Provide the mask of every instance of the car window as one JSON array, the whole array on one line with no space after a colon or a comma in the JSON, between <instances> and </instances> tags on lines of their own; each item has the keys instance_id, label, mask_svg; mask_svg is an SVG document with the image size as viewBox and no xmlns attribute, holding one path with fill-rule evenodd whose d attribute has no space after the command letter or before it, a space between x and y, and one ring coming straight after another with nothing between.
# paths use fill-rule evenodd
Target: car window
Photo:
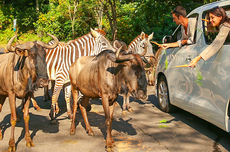
<instances>
[{"instance_id":1,"label":"car window","mask_svg":"<svg viewBox=\"0 0 230 152\"><path fill-rule=\"evenodd\" d=\"M172 35L172 42L176 42L181 39L182 35L181 30L181 25L179 25L176 29ZM198 14L194 14L192 15L191 15L187 18L195 18L197 21L198 17ZM196 40L197 27L196 27L195 27L194 42L195 44ZM195 25L197 26L197 24Z\"/></svg>"},{"instance_id":2,"label":"car window","mask_svg":"<svg viewBox=\"0 0 230 152\"><path fill-rule=\"evenodd\" d=\"M206 44L210 45L213 41L217 35L218 34L218 30L214 27L211 26L208 21L208 11L205 11L202 16L204 17L202 17L203 21L202 20L203 24L203 28L205 40ZM230 16L230 6L226 7L222 7L225 9L226 13L228 16L229 18ZM228 37L227 37L225 42L224 45L230 45L230 34L228 34Z\"/></svg>"}]
</instances>

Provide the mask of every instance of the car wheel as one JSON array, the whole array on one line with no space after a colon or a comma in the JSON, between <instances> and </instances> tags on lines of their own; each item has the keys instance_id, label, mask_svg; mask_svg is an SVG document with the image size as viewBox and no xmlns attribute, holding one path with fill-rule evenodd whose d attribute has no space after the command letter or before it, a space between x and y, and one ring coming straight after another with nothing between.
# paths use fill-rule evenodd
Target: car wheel
<instances>
[{"instance_id":1,"label":"car wheel","mask_svg":"<svg viewBox=\"0 0 230 152\"><path fill-rule=\"evenodd\" d=\"M157 92L159 104L160 109L165 112L169 113L170 112L174 112L177 108L175 106L171 105L169 98L169 94L167 82L164 76L161 76L159 79L157 87Z\"/></svg>"}]
</instances>

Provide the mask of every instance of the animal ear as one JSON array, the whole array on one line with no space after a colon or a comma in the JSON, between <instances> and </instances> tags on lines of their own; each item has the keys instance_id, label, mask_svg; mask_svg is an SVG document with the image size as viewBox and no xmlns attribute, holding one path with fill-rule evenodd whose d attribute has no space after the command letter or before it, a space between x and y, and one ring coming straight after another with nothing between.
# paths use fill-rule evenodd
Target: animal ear
<instances>
[{"instance_id":1,"label":"animal ear","mask_svg":"<svg viewBox=\"0 0 230 152\"><path fill-rule=\"evenodd\" d=\"M108 54L107 58L111 60L112 62L116 62L116 58L115 54Z\"/></svg>"},{"instance_id":2,"label":"animal ear","mask_svg":"<svg viewBox=\"0 0 230 152\"><path fill-rule=\"evenodd\" d=\"M95 30L94 30L91 28L90 27L91 33L96 39L99 35L99 33Z\"/></svg>"},{"instance_id":3,"label":"animal ear","mask_svg":"<svg viewBox=\"0 0 230 152\"><path fill-rule=\"evenodd\" d=\"M150 41L153 37L154 31L152 34L148 36L148 40Z\"/></svg>"},{"instance_id":4,"label":"animal ear","mask_svg":"<svg viewBox=\"0 0 230 152\"><path fill-rule=\"evenodd\" d=\"M16 51L15 51L17 55L22 56L28 57L28 50L16 49Z\"/></svg>"},{"instance_id":5,"label":"animal ear","mask_svg":"<svg viewBox=\"0 0 230 152\"><path fill-rule=\"evenodd\" d=\"M145 34L142 30L141 37L142 41L145 37Z\"/></svg>"}]
</instances>

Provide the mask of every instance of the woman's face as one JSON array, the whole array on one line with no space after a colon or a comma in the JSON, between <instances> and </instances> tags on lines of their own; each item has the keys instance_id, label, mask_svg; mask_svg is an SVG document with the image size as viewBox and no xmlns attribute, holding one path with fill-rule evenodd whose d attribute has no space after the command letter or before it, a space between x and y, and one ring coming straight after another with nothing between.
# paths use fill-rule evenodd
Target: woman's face
<instances>
[{"instance_id":1,"label":"woman's face","mask_svg":"<svg viewBox=\"0 0 230 152\"><path fill-rule=\"evenodd\" d=\"M215 14L209 13L210 22L212 26L217 26L218 28L222 19L222 16L219 17L214 15Z\"/></svg>"}]
</instances>

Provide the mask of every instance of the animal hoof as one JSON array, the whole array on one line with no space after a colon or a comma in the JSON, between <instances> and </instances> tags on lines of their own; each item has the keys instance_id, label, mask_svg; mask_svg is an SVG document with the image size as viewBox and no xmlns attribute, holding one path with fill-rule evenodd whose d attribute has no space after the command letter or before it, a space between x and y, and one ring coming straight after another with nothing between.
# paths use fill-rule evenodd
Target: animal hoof
<instances>
[{"instance_id":1,"label":"animal hoof","mask_svg":"<svg viewBox=\"0 0 230 152\"><path fill-rule=\"evenodd\" d=\"M29 142L28 143L27 141L26 146L30 148L30 147L34 147L34 145L32 141Z\"/></svg>"},{"instance_id":2,"label":"animal hoof","mask_svg":"<svg viewBox=\"0 0 230 152\"><path fill-rule=\"evenodd\" d=\"M37 106L36 111L42 111L40 107L38 107Z\"/></svg>"},{"instance_id":3,"label":"animal hoof","mask_svg":"<svg viewBox=\"0 0 230 152\"><path fill-rule=\"evenodd\" d=\"M75 130L71 130L70 133L70 135L74 135L76 133Z\"/></svg>"},{"instance_id":4,"label":"animal hoof","mask_svg":"<svg viewBox=\"0 0 230 152\"><path fill-rule=\"evenodd\" d=\"M131 107L129 108L128 109L129 112L133 112L133 110Z\"/></svg>"},{"instance_id":5,"label":"animal hoof","mask_svg":"<svg viewBox=\"0 0 230 152\"><path fill-rule=\"evenodd\" d=\"M105 149L107 150L105 151L109 152L113 152L114 151L112 147L109 147Z\"/></svg>"},{"instance_id":6,"label":"animal hoof","mask_svg":"<svg viewBox=\"0 0 230 152\"><path fill-rule=\"evenodd\" d=\"M57 120L52 120L51 119L50 124L55 125L57 124Z\"/></svg>"},{"instance_id":7,"label":"animal hoof","mask_svg":"<svg viewBox=\"0 0 230 152\"><path fill-rule=\"evenodd\" d=\"M16 150L15 146L9 146L8 151L9 152L15 152Z\"/></svg>"},{"instance_id":8,"label":"animal hoof","mask_svg":"<svg viewBox=\"0 0 230 152\"><path fill-rule=\"evenodd\" d=\"M125 110L123 110L122 113L122 115L127 115L127 111Z\"/></svg>"},{"instance_id":9,"label":"animal hoof","mask_svg":"<svg viewBox=\"0 0 230 152\"><path fill-rule=\"evenodd\" d=\"M89 132L88 135L91 136L95 136L94 132Z\"/></svg>"}]
</instances>

